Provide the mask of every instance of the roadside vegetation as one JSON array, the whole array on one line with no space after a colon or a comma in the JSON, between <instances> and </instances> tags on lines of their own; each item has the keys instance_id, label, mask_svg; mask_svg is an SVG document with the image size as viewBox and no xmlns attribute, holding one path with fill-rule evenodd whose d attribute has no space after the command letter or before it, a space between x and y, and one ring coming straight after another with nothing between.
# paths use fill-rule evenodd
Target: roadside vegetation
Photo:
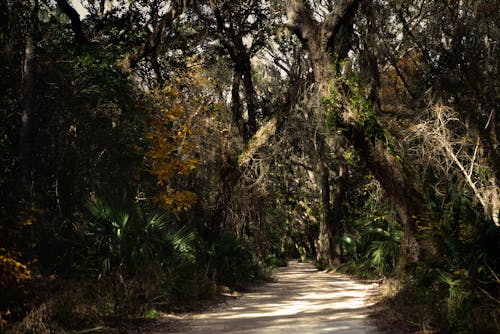
<instances>
[{"instance_id":1,"label":"roadside vegetation","mask_svg":"<svg viewBox=\"0 0 500 334\"><path fill-rule=\"evenodd\" d=\"M493 333L500 332L500 165L498 107L498 5L496 1L302 0L273 1L179 0L134 1L0 0L0 331L10 333L103 332L127 321L189 310L269 278L270 269L291 259L312 260L317 266L383 282L386 293L373 314L382 327L400 332Z\"/></svg>"}]
</instances>

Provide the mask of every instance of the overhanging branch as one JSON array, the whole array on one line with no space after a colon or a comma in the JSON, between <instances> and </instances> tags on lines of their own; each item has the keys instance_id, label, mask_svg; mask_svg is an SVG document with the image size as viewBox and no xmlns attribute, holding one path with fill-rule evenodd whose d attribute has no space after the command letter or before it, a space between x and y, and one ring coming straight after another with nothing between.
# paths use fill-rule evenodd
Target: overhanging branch
<instances>
[{"instance_id":1,"label":"overhanging branch","mask_svg":"<svg viewBox=\"0 0 500 334\"><path fill-rule=\"evenodd\" d=\"M172 1L171 8L154 28L147 40L145 42L126 54L124 58L119 63L120 66L123 72L130 73L140 60L154 52L158 47L161 42L163 35L167 28L171 27L174 21L185 12L190 1L182 0Z\"/></svg>"},{"instance_id":2,"label":"overhanging branch","mask_svg":"<svg viewBox=\"0 0 500 334\"><path fill-rule=\"evenodd\" d=\"M84 44L89 42L88 38L84 34L80 17L77 11L65 0L56 0L56 2L59 7L71 21L71 26L74 33L74 38L77 43Z\"/></svg>"}]
</instances>

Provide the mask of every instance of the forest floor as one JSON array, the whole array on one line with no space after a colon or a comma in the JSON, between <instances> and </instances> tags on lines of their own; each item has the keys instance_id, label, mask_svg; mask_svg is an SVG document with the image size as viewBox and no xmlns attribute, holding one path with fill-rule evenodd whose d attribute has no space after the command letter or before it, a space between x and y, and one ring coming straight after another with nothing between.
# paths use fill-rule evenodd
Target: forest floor
<instances>
[{"instance_id":1,"label":"forest floor","mask_svg":"<svg viewBox=\"0 0 500 334\"><path fill-rule=\"evenodd\" d=\"M160 319L146 328L139 328L128 333L146 332L160 334L170 333L185 334L240 333L247 334L258 334L299 333L303 334L326 333L351 334L374 333L376 328L368 322L367 318L377 290L375 284L361 283L342 275L319 271L310 264L306 263L291 262L288 267L278 268L275 273L273 282L263 285L212 308L203 313L192 314L175 319L169 318Z\"/></svg>"}]
</instances>

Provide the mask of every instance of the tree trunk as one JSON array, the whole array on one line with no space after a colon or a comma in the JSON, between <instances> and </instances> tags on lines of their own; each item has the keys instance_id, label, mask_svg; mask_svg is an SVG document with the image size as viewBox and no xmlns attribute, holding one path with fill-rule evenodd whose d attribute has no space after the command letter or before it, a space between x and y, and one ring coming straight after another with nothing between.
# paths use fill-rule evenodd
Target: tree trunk
<instances>
[{"instance_id":1,"label":"tree trunk","mask_svg":"<svg viewBox=\"0 0 500 334\"><path fill-rule=\"evenodd\" d=\"M246 143L248 139L248 135L246 127L243 120L242 109L243 109L241 100L240 89L242 78L242 74L239 69L240 68L235 67L233 73L232 85L231 96L231 108L233 124L236 126L241 136Z\"/></svg>"},{"instance_id":2,"label":"tree trunk","mask_svg":"<svg viewBox=\"0 0 500 334\"><path fill-rule=\"evenodd\" d=\"M242 136L244 143L248 143L248 142L256 132L257 128L256 123L256 115L255 92L252 79L250 59L246 56L239 60L239 62L235 64L234 69L231 94L231 106L233 122L237 127L241 136ZM246 114L241 98L241 88L243 88L244 94L244 100L246 107Z\"/></svg>"},{"instance_id":3,"label":"tree trunk","mask_svg":"<svg viewBox=\"0 0 500 334\"><path fill-rule=\"evenodd\" d=\"M19 160L21 175L21 190L24 196L32 197L33 193L34 175L35 143L35 134L37 125L36 118L37 112L36 89L37 68L36 49L36 40L38 25L38 0L30 0L30 13L29 28L26 37L22 78L22 108L20 138L20 155Z\"/></svg>"},{"instance_id":4,"label":"tree trunk","mask_svg":"<svg viewBox=\"0 0 500 334\"><path fill-rule=\"evenodd\" d=\"M411 174L388 150L385 144L379 139L373 138L367 134L360 123L360 116L357 111L348 107L348 101L342 104L344 110L342 116L343 127L348 130L343 132L346 137L360 153L370 170L388 194L398 213L404 230L403 248L407 259L413 262L422 257L422 244L416 241L416 224L418 219L424 219L423 195L414 184L415 179ZM340 1L334 9L326 18L324 22L320 23L314 20L310 9L299 0L291 0L288 7L289 27L294 32L305 47L309 55L320 100L328 95L328 84L333 76L331 51L336 50L332 45L337 33L343 24L350 21L355 12L357 1L353 0Z\"/></svg>"},{"instance_id":5,"label":"tree trunk","mask_svg":"<svg viewBox=\"0 0 500 334\"><path fill-rule=\"evenodd\" d=\"M328 167L324 164L320 164L320 165L317 175L319 182L321 196L319 234L317 244L317 259L324 261L330 265L335 267L340 264L340 256L339 247L336 242L336 237L335 233L337 229L334 225L334 221L330 198L330 188L329 175L330 175Z\"/></svg>"},{"instance_id":6,"label":"tree trunk","mask_svg":"<svg viewBox=\"0 0 500 334\"><path fill-rule=\"evenodd\" d=\"M337 155L339 161L338 174L337 178L335 182L335 191L334 195L333 208L332 225L334 229L333 234L334 239L338 241L343 231L343 210L342 208L347 188L348 170L347 162L344 156L344 152L342 149ZM336 242L334 246L335 247L334 252L339 258L341 261L342 253L340 243Z\"/></svg>"},{"instance_id":7,"label":"tree trunk","mask_svg":"<svg viewBox=\"0 0 500 334\"><path fill-rule=\"evenodd\" d=\"M89 42L83 31L82 24L78 12L65 0L55 0L60 9L67 15L71 22L72 29L74 34L75 42L80 44L84 44Z\"/></svg>"},{"instance_id":8,"label":"tree trunk","mask_svg":"<svg viewBox=\"0 0 500 334\"><path fill-rule=\"evenodd\" d=\"M253 83L252 74L251 64L249 56L245 54L245 56L241 65L243 86L244 86L246 106L247 106L247 118L245 123L246 131L246 138L243 139L247 142L257 131L256 118L256 113L255 92Z\"/></svg>"}]
</instances>

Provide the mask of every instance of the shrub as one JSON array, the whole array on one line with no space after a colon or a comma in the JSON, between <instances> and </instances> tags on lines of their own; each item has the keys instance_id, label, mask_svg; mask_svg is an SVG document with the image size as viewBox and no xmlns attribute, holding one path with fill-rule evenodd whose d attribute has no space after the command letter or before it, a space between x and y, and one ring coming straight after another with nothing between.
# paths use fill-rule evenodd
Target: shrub
<instances>
[{"instance_id":1,"label":"shrub","mask_svg":"<svg viewBox=\"0 0 500 334\"><path fill-rule=\"evenodd\" d=\"M212 244L209 251L209 264L215 275L217 282L235 288L239 288L246 284L263 279L264 275L252 251L233 235L228 233L222 233Z\"/></svg>"}]
</instances>

